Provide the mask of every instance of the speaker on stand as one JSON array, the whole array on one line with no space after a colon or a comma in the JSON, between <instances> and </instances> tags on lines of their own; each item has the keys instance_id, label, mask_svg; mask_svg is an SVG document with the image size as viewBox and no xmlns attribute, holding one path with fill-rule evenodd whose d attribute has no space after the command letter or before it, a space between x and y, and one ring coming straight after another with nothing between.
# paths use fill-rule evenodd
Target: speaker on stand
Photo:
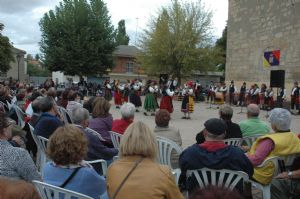
<instances>
[{"instance_id":1,"label":"speaker on stand","mask_svg":"<svg viewBox=\"0 0 300 199\"><path fill-rule=\"evenodd\" d=\"M284 88L285 84L285 71L283 70L271 70L270 79L270 87L275 88L277 88L277 96L279 95L278 89L280 88ZM276 105L277 107L278 103L276 100ZM268 116L268 111L267 114ZM277 97L276 98L277 101Z\"/></svg>"}]
</instances>

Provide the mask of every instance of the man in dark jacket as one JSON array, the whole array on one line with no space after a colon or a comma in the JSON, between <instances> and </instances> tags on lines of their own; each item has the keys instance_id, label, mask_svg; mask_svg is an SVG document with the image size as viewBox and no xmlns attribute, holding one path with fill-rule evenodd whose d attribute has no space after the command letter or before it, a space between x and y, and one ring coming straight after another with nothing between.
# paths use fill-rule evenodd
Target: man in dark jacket
<instances>
[{"instance_id":1,"label":"man in dark jacket","mask_svg":"<svg viewBox=\"0 0 300 199\"><path fill-rule=\"evenodd\" d=\"M233 109L228 105L222 105L220 108L219 112L220 118L226 122L226 134L224 138L224 139L235 138L242 138L242 133L239 125L233 122L232 123ZM204 142L205 140L203 133L203 131L202 131L196 135L196 140L197 144L200 144Z\"/></svg>"},{"instance_id":2,"label":"man in dark jacket","mask_svg":"<svg viewBox=\"0 0 300 199\"><path fill-rule=\"evenodd\" d=\"M34 133L36 135L44 137L48 139L54 132L57 128L63 125L63 123L57 110L56 104L53 98L51 97L43 97L39 102L39 108L42 113L40 117L38 118L34 127L35 128Z\"/></svg>"},{"instance_id":3,"label":"man in dark jacket","mask_svg":"<svg viewBox=\"0 0 300 199\"><path fill-rule=\"evenodd\" d=\"M74 123L77 127L81 129L81 130L85 135L88 141L88 145L87 160L91 160L102 159L107 160L108 164L112 161L113 157L117 155L118 153L118 149L107 147L102 143L106 141L97 132L87 128L89 119L89 113L87 109L83 108L76 108L72 113L72 119Z\"/></svg>"},{"instance_id":4,"label":"man in dark jacket","mask_svg":"<svg viewBox=\"0 0 300 199\"><path fill-rule=\"evenodd\" d=\"M195 144L184 150L179 159L179 164L182 171L179 184L191 192L197 185L195 183L195 179L186 179L186 174L187 170L191 170L204 168L215 169L225 169L238 171L242 171L246 173L251 177L253 174L253 168L251 163L244 153L240 148L226 145L223 141L226 133L226 123L220 119L215 118L207 120L204 124L205 128L203 134L205 138L205 142L201 144ZM238 186L239 191L242 191L242 187Z\"/></svg>"}]
</instances>

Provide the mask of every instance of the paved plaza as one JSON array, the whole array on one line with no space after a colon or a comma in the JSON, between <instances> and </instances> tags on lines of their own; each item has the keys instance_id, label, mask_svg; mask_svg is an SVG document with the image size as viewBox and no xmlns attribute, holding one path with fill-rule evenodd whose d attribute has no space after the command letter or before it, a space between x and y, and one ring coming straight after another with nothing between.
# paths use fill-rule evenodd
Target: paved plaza
<instances>
[{"instance_id":1,"label":"paved plaza","mask_svg":"<svg viewBox=\"0 0 300 199\"><path fill-rule=\"evenodd\" d=\"M197 133L201 131L204 127L203 125L206 120L210 118L218 117L218 110L216 105L211 106L205 102L195 103L195 111L191 116L192 118L190 120L182 119L183 114L180 109L181 109L181 101L173 101L174 111L171 116L172 118L169 125L179 129L182 138L183 144L183 149L195 143L195 137ZM155 126L154 116L145 116L143 113L144 109L140 108L140 112L135 114L135 120L137 121L139 120L144 122L152 128L156 127ZM233 107L234 113L232 121L238 123L246 118L246 109L244 106L242 114L240 107ZM296 133L300 133L300 116L292 115L292 125L291 130ZM120 118L121 116L118 109L116 109L112 100L111 102L112 106L111 111L114 119ZM265 121L268 121L266 117L268 111L261 111L260 118ZM144 99L142 97L142 102Z\"/></svg>"}]
</instances>

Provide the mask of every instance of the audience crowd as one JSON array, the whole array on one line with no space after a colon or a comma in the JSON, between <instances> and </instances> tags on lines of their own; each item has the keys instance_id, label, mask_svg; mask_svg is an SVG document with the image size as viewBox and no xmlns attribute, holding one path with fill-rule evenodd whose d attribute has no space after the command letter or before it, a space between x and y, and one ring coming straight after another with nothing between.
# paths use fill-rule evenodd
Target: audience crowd
<instances>
[{"instance_id":1,"label":"audience crowd","mask_svg":"<svg viewBox=\"0 0 300 199\"><path fill-rule=\"evenodd\" d=\"M12 198L37 199L42 198L32 184L38 181L83 194L93 198L128 199L152 198L157 199L177 199L187 197L192 199L235 198L251 198L251 182L240 180L233 190L219 186L199 187L197 176L188 174L190 170L199 170L203 169L239 171L244 172L250 180L263 185L271 185L271 199L300 198L300 155L300 141L296 133L291 128L292 117L289 111L281 108L275 108L269 114L268 118L269 124L260 119L260 109L256 104L250 104L247 108L247 119L237 124L232 121L233 109L227 105L220 106L218 118L212 118L205 121L202 129L195 137L195 144L183 149L180 155L175 149L165 152L160 151L157 142L157 136L166 140L181 149L182 141L180 130L170 125L170 113L163 109L157 111L155 115L155 127L152 129L135 117L136 106L127 102L120 107L121 118L117 119L113 118L110 112L111 103L102 97L94 97L84 100L82 95L71 89L66 89L62 92L57 92L53 86L46 89L35 89L20 83L13 92L8 85L0 85L0 198ZM161 165L158 157L170 153L171 165ZM111 135L112 131L121 135L120 146L115 148ZM47 139L46 151L39 151L40 147L36 142L42 137ZM272 157L277 157L280 166L279 171L275 170L275 165L271 162L263 163ZM284 165L283 157L295 157L290 165ZM41 153L45 153L47 157L47 163L41 168ZM236 139L241 142L236 145L224 144L231 139ZM246 139L256 140L249 145ZM180 176L175 177L178 171ZM205 179L203 174L199 177ZM224 179L229 178L225 174ZM212 180L213 176L208 179Z\"/></svg>"}]
</instances>

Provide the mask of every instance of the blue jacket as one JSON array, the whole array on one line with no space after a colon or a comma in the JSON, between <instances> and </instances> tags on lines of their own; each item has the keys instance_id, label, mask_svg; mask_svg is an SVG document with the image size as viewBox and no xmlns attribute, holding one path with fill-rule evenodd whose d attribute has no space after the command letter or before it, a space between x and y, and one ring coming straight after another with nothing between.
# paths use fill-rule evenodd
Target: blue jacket
<instances>
[{"instance_id":1,"label":"blue jacket","mask_svg":"<svg viewBox=\"0 0 300 199\"><path fill-rule=\"evenodd\" d=\"M210 152L196 144L194 144L182 152L179 159L179 163L182 173L181 172L180 182L181 186L187 188L189 191L193 189L196 183L191 180L186 181L186 171L191 170L204 168L217 169L215 170L221 169L225 169L238 171L242 171L246 173L252 178L253 172L253 167L250 161L241 149L237 147L231 146L226 147L213 152Z\"/></svg>"},{"instance_id":2,"label":"blue jacket","mask_svg":"<svg viewBox=\"0 0 300 199\"><path fill-rule=\"evenodd\" d=\"M44 137L48 139L58 127L62 126L63 124L57 117L52 115L48 113L42 113L40 117L37 121L35 126L34 127L34 133L37 135Z\"/></svg>"},{"instance_id":3,"label":"blue jacket","mask_svg":"<svg viewBox=\"0 0 300 199\"><path fill-rule=\"evenodd\" d=\"M94 198L99 198L101 195L101 199L107 199L106 187L106 183L104 177L100 176L93 168L85 167L81 167L75 175L64 188L73 191L87 195ZM61 186L72 173L76 168L63 168L55 166L52 162L46 164L44 171L44 182L56 186Z\"/></svg>"}]
</instances>

